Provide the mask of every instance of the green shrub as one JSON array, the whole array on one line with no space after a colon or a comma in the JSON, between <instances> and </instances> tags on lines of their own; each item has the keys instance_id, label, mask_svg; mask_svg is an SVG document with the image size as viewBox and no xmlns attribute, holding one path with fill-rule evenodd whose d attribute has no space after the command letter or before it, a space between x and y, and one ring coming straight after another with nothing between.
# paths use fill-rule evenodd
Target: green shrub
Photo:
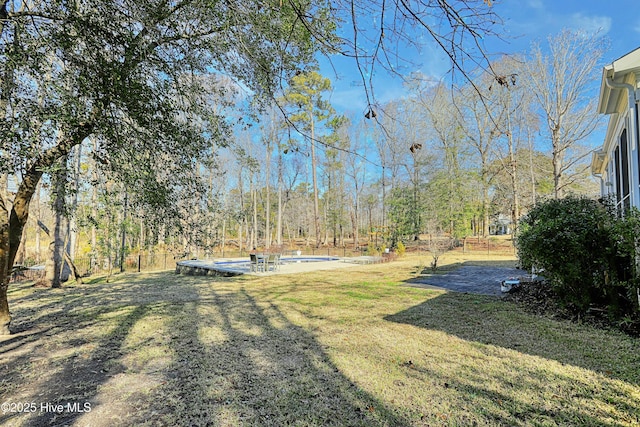
<instances>
[{"instance_id":1,"label":"green shrub","mask_svg":"<svg viewBox=\"0 0 640 427\"><path fill-rule=\"evenodd\" d=\"M612 230L613 238L616 243L615 264L615 275L613 279L627 291L624 296L628 303L627 310L622 310L622 315L634 310L637 313L640 309L640 281L638 271L638 262L640 262L638 251L640 244L640 211L634 208L615 221Z\"/></svg>"},{"instance_id":2,"label":"green shrub","mask_svg":"<svg viewBox=\"0 0 640 427\"><path fill-rule=\"evenodd\" d=\"M546 201L534 207L520 222L517 244L518 253L522 267L528 269L533 266L544 270L543 274L550 282L565 305L572 305L585 312L591 304L616 304L620 284L615 266L618 260L614 229L616 215L608 205L582 197L569 197L564 199Z\"/></svg>"}]
</instances>

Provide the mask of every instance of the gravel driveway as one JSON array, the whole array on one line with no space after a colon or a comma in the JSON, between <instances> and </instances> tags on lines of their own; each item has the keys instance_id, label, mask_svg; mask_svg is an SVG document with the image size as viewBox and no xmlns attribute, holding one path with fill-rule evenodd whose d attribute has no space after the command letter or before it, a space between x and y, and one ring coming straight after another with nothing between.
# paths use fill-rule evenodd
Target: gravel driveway
<instances>
[{"instance_id":1,"label":"gravel driveway","mask_svg":"<svg viewBox=\"0 0 640 427\"><path fill-rule=\"evenodd\" d=\"M526 271L514 268L478 266L469 265L460 267L455 270L442 274L436 274L417 278L411 281L410 286L428 288L445 289L450 291L502 296L500 285L502 281L511 277L518 277L528 274Z\"/></svg>"}]
</instances>

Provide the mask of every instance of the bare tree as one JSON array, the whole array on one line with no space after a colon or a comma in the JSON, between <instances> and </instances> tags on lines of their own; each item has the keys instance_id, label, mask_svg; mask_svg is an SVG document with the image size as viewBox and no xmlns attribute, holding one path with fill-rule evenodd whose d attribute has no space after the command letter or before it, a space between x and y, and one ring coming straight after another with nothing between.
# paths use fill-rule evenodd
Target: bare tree
<instances>
[{"instance_id":1,"label":"bare tree","mask_svg":"<svg viewBox=\"0 0 640 427\"><path fill-rule=\"evenodd\" d=\"M499 113L498 119L493 130L493 134L503 140L506 146L498 147L498 162L501 166L498 171L504 171L509 178L509 211L514 232L517 225L521 210L520 189L520 167L517 154L523 142L528 136L524 134L531 130L531 120L527 119L532 116L530 112L530 100L527 96L527 92L520 82L520 71L522 61L516 58L502 58L499 63L495 64L494 69L498 71L497 75L493 77L490 88L495 96L492 100Z\"/></svg>"},{"instance_id":2,"label":"bare tree","mask_svg":"<svg viewBox=\"0 0 640 427\"><path fill-rule=\"evenodd\" d=\"M428 177L428 168L433 152L426 146L429 135L425 111L420 102L410 99L387 103L382 110L381 125L383 131L372 137L376 145L379 162L382 168L381 184L383 200L383 223L391 229L391 245L394 246L399 238L417 239L423 227L422 196L424 185Z\"/></svg>"},{"instance_id":3,"label":"bare tree","mask_svg":"<svg viewBox=\"0 0 640 427\"><path fill-rule=\"evenodd\" d=\"M556 36L548 39L549 54L545 54L539 45L533 45L531 57L526 65L526 75L522 82L528 86L538 106L552 146L552 153L554 184L554 194L556 198L562 197L566 186L570 184L573 176L588 166L581 161L590 153L580 149L580 144L595 130L599 123L596 106L597 99L591 95L590 84L597 80L594 74L605 49L605 44L602 37L564 30Z\"/></svg>"},{"instance_id":4,"label":"bare tree","mask_svg":"<svg viewBox=\"0 0 640 427\"><path fill-rule=\"evenodd\" d=\"M471 177L465 173L465 161L468 155L468 147L463 144L464 134L458 125L460 112L452 91L442 85L437 85L420 91L418 103L424 110L426 119L431 132L432 150L440 155L442 172L438 180L444 188L440 189L445 205L441 211L442 223L447 223L446 229L453 235L461 235L467 232L467 221L463 219L461 215L465 210L465 205L468 199L468 185Z\"/></svg>"},{"instance_id":5,"label":"bare tree","mask_svg":"<svg viewBox=\"0 0 640 427\"><path fill-rule=\"evenodd\" d=\"M366 168L366 158L358 154L363 151L362 142L359 138L349 138L350 150L353 154L349 156L345 159L345 175L350 178L350 184L351 188L349 192L351 196L351 208L350 215L352 226L353 239L354 249L358 249L360 242L360 212L362 208L361 203L362 195L364 187Z\"/></svg>"},{"instance_id":6,"label":"bare tree","mask_svg":"<svg viewBox=\"0 0 640 427\"><path fill-rule=\"evenodd\" d=\"M500 96L500 91L492 89L496 80L493 75L483 73L476 82L475 91L470 85L462 88L460 92L462 96L457 99L461 112L458 125L465 135L467 142L475 153L477 161L477 172L481 193L481 224L478 231L484 236L489 235L489 221L491 197L490 193L492 182L498 171L493 166L498 153L496 147L500 134L496 128L504 120L504 109L496 99Z\"/></svg>"}]
</instances>

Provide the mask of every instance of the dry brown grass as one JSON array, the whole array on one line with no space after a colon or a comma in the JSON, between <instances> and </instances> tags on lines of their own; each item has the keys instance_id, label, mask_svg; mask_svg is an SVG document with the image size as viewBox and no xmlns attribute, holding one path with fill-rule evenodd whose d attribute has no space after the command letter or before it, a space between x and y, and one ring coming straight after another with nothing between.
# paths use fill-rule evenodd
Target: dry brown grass
<instances>
[{"instance_id":1,"label":"dry brown grass","mask_svg":"<svg viewBox=\"0 0 640 427\"><path fill-rule=\"evenodd\" d=\"M511 304L494 298L407 287L405 283L430 262L427 254L414 254L394 263L284 276L219 279L178 276L168 273L124 275L111 284L101 281L59 290L35 289L24 284L11 289L10 297L18 333L0 342L0 402L36 402L38 411L29 414L8 412L0 415L0 425L25 426L43 425L112 426L282 425L539 426L631 426L640 424L640 342L621 334L528 314ZM513 265L513 258L461 257L452 253L441 258L445 265L467 262ZM91 412L40 412L44 402L66 405L70 402L90 403Z\"/></svg>"}]
</instances>

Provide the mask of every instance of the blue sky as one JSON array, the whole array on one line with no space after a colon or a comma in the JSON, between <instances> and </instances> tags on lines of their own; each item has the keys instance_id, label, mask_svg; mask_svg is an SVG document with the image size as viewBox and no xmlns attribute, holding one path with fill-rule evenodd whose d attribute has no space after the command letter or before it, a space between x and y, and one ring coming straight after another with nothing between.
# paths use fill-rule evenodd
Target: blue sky
<instances>
[{"instance_id":1,"label":"blue sky","mask_svg":"<svg viewBox=\"0 0 640 427\"><path fill-rule=\"evenodd\" d=\"M638 8L638 0L621 0L617 2L611 2L600 0L502 0L493 3L494 10L504 21L504 31L503 40L485 40L485 48L489 54L514 53L523 53L529 50L532 42L538 42L544 47L547 37L555 35L565 28L593 32L598 31L610 40L610 47L603 60L603 65L609 63L640 46L640 15L630 12ZM366 103L363 88L357 85L358 77L353 61L345 59L335 59L333 69L323 60L320 72L333 80L334 92L331 98L333 104L338 111L352 111L357 113L365 109ZM450 66L447 62L444 54L427 45L420 53L412 52L415 69L408 69L404 72L420 71L437 79L447 78L446 73ZM401 80L379 72L374 79L375 98L382 103L405 95Z\"/></svg>"},{"instance_id":2,"label":"blue sky","mask_svg":"<svg viewBox=\"0 0 640 427\"><path fill-rule=\"evenodd\" d=\"M556 34L564 28L589 31L595 31L599 30L610 39L611 43L611 61L640 46L640 15L631 11L637 10L638 2L634 0L625 0L614 2L599 0L526 0L524 1L506 1L495 5L497 13L504 18L508 33L512 39L506 49L513 48L517 51L526 50L532 41L543 40L549 35Z\"/></svg>"}]
</instances>

